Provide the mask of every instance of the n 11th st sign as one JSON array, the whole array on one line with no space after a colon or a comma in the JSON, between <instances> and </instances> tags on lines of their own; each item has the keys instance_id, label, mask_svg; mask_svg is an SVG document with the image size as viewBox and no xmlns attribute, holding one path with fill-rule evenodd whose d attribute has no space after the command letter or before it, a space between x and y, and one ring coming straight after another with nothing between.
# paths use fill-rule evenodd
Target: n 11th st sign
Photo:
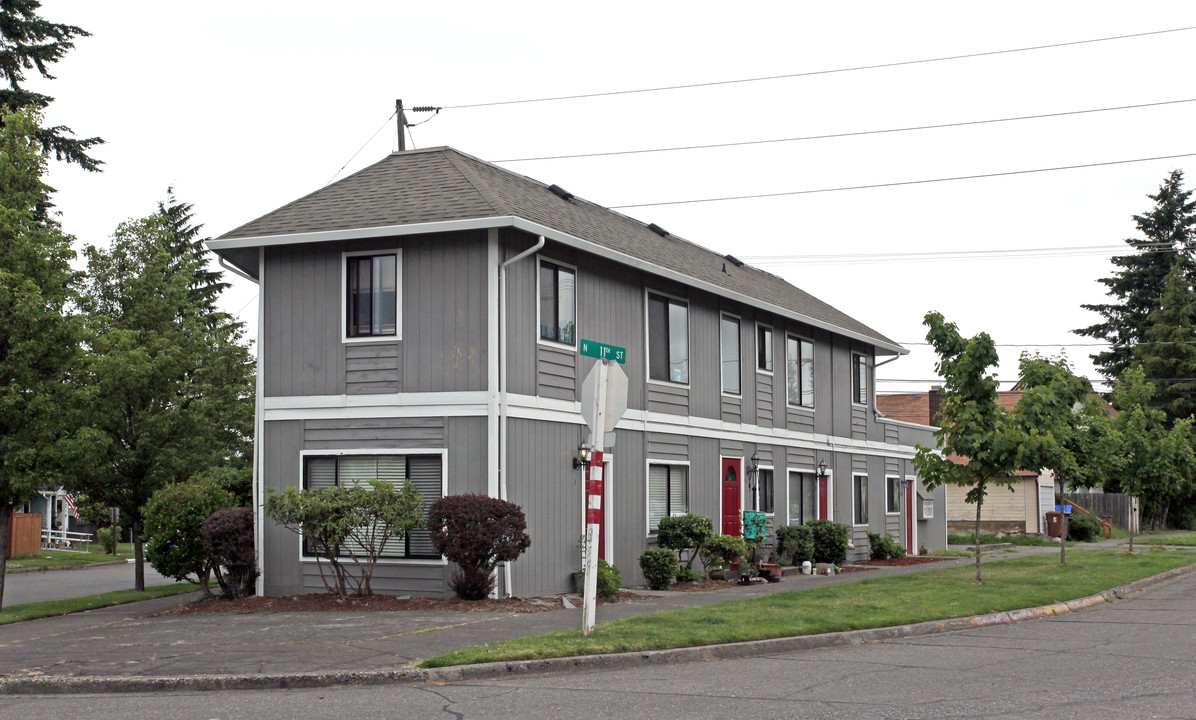
<instances>
[{"instance_id":1,"label":"n 11th st sign","mask_svg":"<svg viewBox=\"0 0 1196 720\"><path fill-rule=\"evenodd\" d=\"M594 357L599 359L612 360L620 364L625 364L626 354L626 349L621 347L583 339L580 342L580 354L584 356Z\"/></svg>"}]
</instances>

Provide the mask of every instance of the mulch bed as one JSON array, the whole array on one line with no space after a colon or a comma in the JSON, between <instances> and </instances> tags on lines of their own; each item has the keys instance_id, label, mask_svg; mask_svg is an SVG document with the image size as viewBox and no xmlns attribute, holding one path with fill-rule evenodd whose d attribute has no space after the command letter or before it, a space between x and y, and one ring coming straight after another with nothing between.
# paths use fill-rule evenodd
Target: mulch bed
<instances>
[{"instance_id":1,"label":"mulch bed","mask_svg":"<svg viewBox=\"0 0 1196 720\"><path fill-rule=\"evenodd\" d=\"M234 614L296 612L381 612L404 611L444 612L478 612L520 614L552 611L566 608L561 597L511 598L467 601L456 598L404 598L386 595L375 595L367 597L339 599L327 593L314 593L305 595L278 597L252 597L235 600L226 600L218 598L205 599L165 611L160 615ZM619 591L618 602L642 601L650 598L627 591ZM581 607L581 599L573 597L568 600L576 609Z\"/></svg>"},{"instance_id":2,"label":"mulch bed","mask_svg":"<svg viewBox=\"0 0 1196 720\"><path fill-rule=\"evenodd\" d=\"M712 580L706 580L695 582L683 582L675 583L668 589L672 591L689 592L702 592L732 588L738 585L734 582L730 581Z\"/></svg>"}]
</instances>

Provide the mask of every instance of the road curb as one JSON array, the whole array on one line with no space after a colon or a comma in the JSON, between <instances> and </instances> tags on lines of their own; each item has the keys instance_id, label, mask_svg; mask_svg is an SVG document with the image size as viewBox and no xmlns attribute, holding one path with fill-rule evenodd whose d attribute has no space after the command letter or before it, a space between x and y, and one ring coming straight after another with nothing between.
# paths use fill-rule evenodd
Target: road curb
<instances>
[{"instance_id":1,"label":"road curb","mask_svg":"<svg viewBox=\"0 0 1196 720\"><path fill-rule=\"evenodd\" d=\"M1165 572L1083 598L1038 607L896 626L696 647L533 660L497 662L429 669L401 668L386 670L280 674L253 674L164 677L93 677L85 676L51 677L45 676L0 678L0 694L17 695L57 694L106 694L169 691L255 690L311 688L345 685L371 685L426 682L439 683L583 671L616 670L667 664L743 658L788 652L853 646L896 639L940 634L959 630L1029 621L1059 614L1074 612L1132 597L1138 593L1196 571L1196 564Z\"/></svg>"}]
</instances>

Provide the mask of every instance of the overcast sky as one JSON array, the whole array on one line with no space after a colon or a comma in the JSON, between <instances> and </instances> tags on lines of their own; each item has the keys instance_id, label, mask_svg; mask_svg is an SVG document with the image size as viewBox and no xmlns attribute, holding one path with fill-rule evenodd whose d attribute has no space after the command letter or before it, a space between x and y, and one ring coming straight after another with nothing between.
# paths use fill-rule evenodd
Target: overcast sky
<instances>
[{"instance_id":1,"label":"overcast sky","mask_svg":"<svg viewBox=\"0 0 1196 720\"><path fill-rule=\"evenodd\" d=\"M47 0L43 16L91 31L53 71L57 80L26 83L55 97L47 120L108 141L93 153L106 164L99 175L54 163L50 176L63 226L83 244L104 244L120 221L149 214L171 185L213 238L384 157L395 148L394 101L445 108L410 131L417 148L448 145L608 207L933 180L1196 153L1196 102L1191 77L1196 39L1196 27L1196 2L1118 2L590 3L222 2ZM723 254L732 253L784 278L908 347L910 354L878 370L881 391L925 390L936 373L920 319L933 308L970 334L986 330L1002 346L1001 380L1015 380L1019 343L1053 354L1085 339L1070 333L1099 319L1078 306L1101 301L1111 254L1136 232L1132 220L1171 170L1196 166L1196 157L1186 157L1081 169L750 199L626 208L621 211ZM523 158L860 133L1167 102L1171 105L995 123L708 149L515 162ZM459 106L799 74L790 78L578 99L473 107ZM238 279L223 304L256 329L256 286ZM1066 348L1078 371L1095 379L1087 347ZM1152 35L1017 52L995 52L1137 34ZM978 54L985 56L910 64L914 61Z\"/></svg>"}]
</instances>

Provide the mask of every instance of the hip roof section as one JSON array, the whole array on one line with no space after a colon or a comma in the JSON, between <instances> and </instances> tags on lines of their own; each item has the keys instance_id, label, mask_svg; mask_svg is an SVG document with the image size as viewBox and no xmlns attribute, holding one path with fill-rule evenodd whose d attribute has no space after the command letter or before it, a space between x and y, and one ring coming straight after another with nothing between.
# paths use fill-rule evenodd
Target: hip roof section
<instances>
[{"instance_id":1,"label":"hip roof section","mask_svg":"<svg viewBox=\"0 0 1196 720\"><path fill-rule=\"evenodd\" d=\"M881 352L906 354L906 350L880 333L774 275L747 265L738 265L712 251L670 234L662 235L649 228L647 224L577 197L565 198L549 190L549 186L447 147L394 153L375 164L237 228L210 242L213 250L232 259L231 249L273 244L271 238L289 237L289 242L319 240L302 236L336 232L340 238L347 231L511 217L520 218L700 282L758 302L763 308L778 307L820 326L843 330L848 335L873 343Z\"/></svg>"}]
</instances>

